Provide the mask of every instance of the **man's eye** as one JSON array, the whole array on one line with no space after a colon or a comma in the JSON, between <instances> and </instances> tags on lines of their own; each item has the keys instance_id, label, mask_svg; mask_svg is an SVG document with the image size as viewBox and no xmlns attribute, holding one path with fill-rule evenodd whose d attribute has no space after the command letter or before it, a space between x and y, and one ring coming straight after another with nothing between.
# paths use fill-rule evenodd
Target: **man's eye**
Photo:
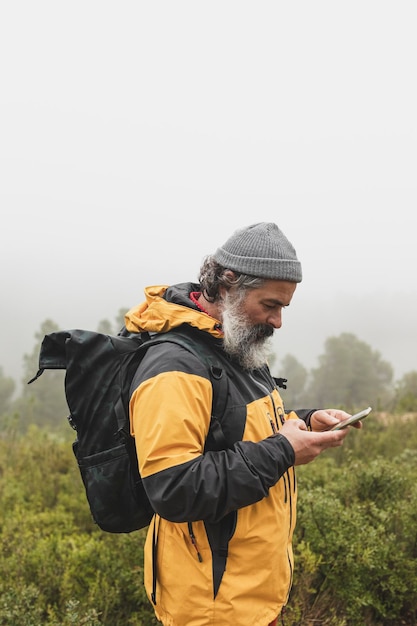
<instances>
[{"instance_id":1,"label":"man's eye","mask_svg":"<svg viewBox=\"0 0 417 626\"><path fill-rule=\"evenodd\" d=\"M273 304L269 304L265 303L264 306L266 310L271 311L275 311L278 313L282 311L285 307L281 305Z\"/></svg>"}]
</instances>

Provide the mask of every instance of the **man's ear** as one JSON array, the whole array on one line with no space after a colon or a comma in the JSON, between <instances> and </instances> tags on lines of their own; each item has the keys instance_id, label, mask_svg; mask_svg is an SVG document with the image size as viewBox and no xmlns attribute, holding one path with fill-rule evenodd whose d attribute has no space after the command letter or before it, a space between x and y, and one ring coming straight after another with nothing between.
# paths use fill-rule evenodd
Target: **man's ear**
<instances>
[{"instance_id":1,"label":"man's ear","mask_svg":"<svg viewBox=\"0 0 417 626\"><path fill-rule=\"evenodd\" d=\"M231 280L236 280L236 274L233 270L227 269L222 274Z\"/></svg>"},{"instance_id":2,"label":"man's ear","mask_svg":"<svg viewBox=\"0 0 417 626\"><path fill-rule=\"evenodd\" d=\"M234 271L226 268L222 274L223 277L227 277L225 278L232 283L237 280L237 275ZM223 300L225 295L229 290L233 288L232 284L228 287L222 284L219 284L218 292L219 298L219 300Z\"/></svg>"}]
</instances>

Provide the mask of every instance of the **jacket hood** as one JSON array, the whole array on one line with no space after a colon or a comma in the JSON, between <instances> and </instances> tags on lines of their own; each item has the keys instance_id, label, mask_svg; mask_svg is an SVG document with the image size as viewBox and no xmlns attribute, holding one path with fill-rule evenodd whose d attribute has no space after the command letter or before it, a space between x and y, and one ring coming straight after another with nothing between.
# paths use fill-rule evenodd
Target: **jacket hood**
<instances>
[{"instance_id":1,"label":"jacket hood","mask_svg":"<svg viewBox=\"0 0 417 626\"><path fill-rule=\"evenodd\" d=\"M155 332L159 333L166 332L185 324L206 332L217 338L222 338L221 323L214 318L199 310L188 297L191 292L200 290L199 284L184 283L173 286L163 285L146 287L144 291L145 295L145 301L129 310L125 315L125 321L126 329L130 332Z\"/></svg>"}]
</instances>

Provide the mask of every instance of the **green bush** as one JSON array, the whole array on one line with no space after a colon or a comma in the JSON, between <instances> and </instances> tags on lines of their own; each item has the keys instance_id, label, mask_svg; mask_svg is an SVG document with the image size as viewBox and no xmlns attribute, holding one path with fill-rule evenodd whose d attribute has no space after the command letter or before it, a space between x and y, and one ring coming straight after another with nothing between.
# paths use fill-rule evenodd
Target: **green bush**
<instances>
[{"instance_id":1,"label":"green bush","mask_svg":"<svg viewBox=\"0 0 417 626\"><path fill-rule=\"evenodd\" d=\"M417 464L417 449L406 447L410 442L407 428L402 431L396 426L384 426L380 441L367 437L368 443L358 456L347 445L345 463L340 463L340 451L326 453L309 466L298 468L299 496L298 519L295 542L296 575L291 600L294 623L305 624L314 619L324 624L347 625L353 626L415 624L417 617L417 487L415 479ZM384 444L388 431L402 442L403 451L396 456L373 456ZM364 431L350 433L350 438L361 438ZM401 447L399 440L391 448Z\"/></svg>"},{"instance_id":2,"label":"green bush","mask_svg":"<svg viewBox=\"0 0 417 626\"><path fill-rule=\"evenodd\" d=\"M69 439L49 438L46 433L32 428L25 436L16 436L9 432L0 439L0 494L2 505L0 512L0 548L2 557L0 561L0 624L48 626L75 624L117 626L149 626L157 623L143 588L143 553L144 531L123 535L114 535L102 532L92 521Z\"/></svg>"},{"instance_id":3,"label":"green bush","mask_svg":"<svg viewBox=\"0 0 417 626\"><path fill-rule=\"evenodd\" d=\"M417 416L386 418L374 415L360 432L352 430L343 447L326 452L315 462L297 469L299 490L298 521L294 540L295 558L294 584L285 619L286 626L410 626L417 623L417 485L415 480L417 465ZM157 624L143 588L143 548L145 530L123 536L104 533L93 523L71 446L72 434L70 428L51 435L35 427L18 436L13 429L13 420L4 420L0 433L0 551L0 626L151 626Z\"/></svg>"}]
</instances>

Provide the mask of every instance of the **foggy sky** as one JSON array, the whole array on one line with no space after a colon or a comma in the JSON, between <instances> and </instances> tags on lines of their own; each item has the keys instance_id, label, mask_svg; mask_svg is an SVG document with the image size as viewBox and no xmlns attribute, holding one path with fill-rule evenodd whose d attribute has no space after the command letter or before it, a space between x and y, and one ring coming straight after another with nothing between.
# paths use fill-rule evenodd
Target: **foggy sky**
<instances>
[{"instance_id":1,"label":"foggy sky","mask_svg":"<svg viewBox=\"0 0 417 626\"><path fill-rule=\"evenodd\" d=\"M275 221L293 243L303 266L303 279L275 337L279 359L291 352L307 367L313 367L327 337L351 331L393 365L397 378L416 367L417 169L416 3L411 1L295 2L97 2L77 2L14 2L0 7L0 142L1 272L0 365L6 375L21 377L23 354L32 352L41 323L49 318L63 328L96 328L99 321L143 301L143 286L196 280L202 258L223 243L236 228L260 221Z\"/></svg>"}]
</instances>

